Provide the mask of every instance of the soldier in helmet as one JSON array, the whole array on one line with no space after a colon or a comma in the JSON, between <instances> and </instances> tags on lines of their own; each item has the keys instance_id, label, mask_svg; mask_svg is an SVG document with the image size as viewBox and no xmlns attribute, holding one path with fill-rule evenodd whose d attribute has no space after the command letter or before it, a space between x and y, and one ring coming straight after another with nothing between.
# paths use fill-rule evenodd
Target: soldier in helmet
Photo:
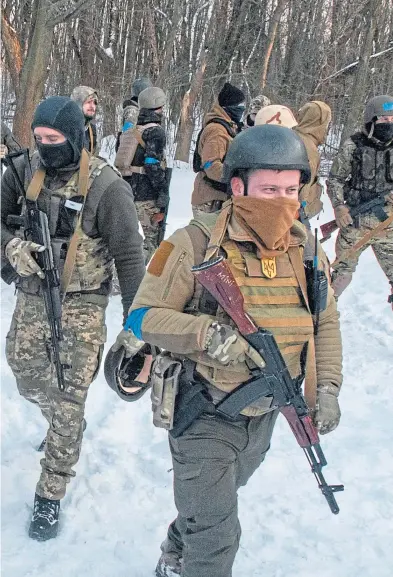
<instances>
[{"instance_id":1,"label":"soldier in helmet","mask_svg":"<svg viewBox=\"0 0 393 577\"><path fill-rule=\"evenodd\" d=\"M126 181L130 183L134 193L136 210L145 236L144 245L146 262L148 262L159 244L158 240L163 213L169 202L169 187L166 176L165 150L166 142L166 135L162 126L163 114L163 108L166 102L166 94L161 88L150 86L140 92L138 99L140 109L136 127L123 132L120 138L120 145L116 157L115 164Z\"/></svg>"},{"instance_id":2,"label":"soldier in helmet","mask_svg":"<svg viewBox=\"0 0 393 577\"><path fill-rule=\"evenodd\" d=\"M59 389L51 357L51 334L43 296L41 279L45 276L34 257L45 248L23 237L25 230L16 228L14 217L26 213L26 199L18 188L15 176L10 167L5 171L1 185L1 240L2 260L7 264L2 270L2 279L6 270L11 271L17 290L16 306L6 344L6 357L16 379L19 392L24 398L38 406L48 425L44 457L41 461L42 471L36 487L34 510L29 531L30 538L42 541L55 537L58 531L60 501L65 495L67 485L75 475L73 468L79 458L83 436L85 403L90 386L98 372L106 338L105 313L115 264L121 289L123 309L126 315L144 273L142 243L132 193L128 184L103 160L89 155L84 148L85 121L78 104L66 97L55 96L47 99L38 106L33 119L32 127L37 149L31 160L32 175L24 155L15 160L15 168L21 181L28 184L26 196L33 194L37 199L38 208L47 215L55 264L60 276L62 304L61 319L64 338L59 343L60 360L64 363L64 390Z\"/></svg>"},{"instance_id":3,"label":"soldier in helmet","mask_svg":"<svg viewBox=\"0 0 393 577\"><path fill-rule=\"evenodd\" d=\"M194 392L187 397L185 390L197 391L215 405L250 378L249 366L262 366L262 358L241 336L230 319L196 281L191 271L192 267L218 255L225 257L244 296L246 311L258 326L269 328L275 336L292 377L300 384L309 373L317 376L310 386L316 397L315 423L321 434L328 433L337 427L340 417L338 398L342 380L342 355L339 319L333 292L329 286L326 310L320 313L319 329L314 339L314 319L301 296L304 272L303 261L315 254L313 237L297 219L299 189L311 177L305 146L292 130L275 126L258 126L246 130L235 138L224 161L223 179L227 184L227 199L220 212L201 215L162 243L152 259L134 301L124 329L118 336L116 347L128 342L131 351L141 345L140 339L167 351L157 357L152 374L152 401L156 407L173 390L178 365L182 367L178 381L180 398L155 412L155 419L168 418L169 407L174 407L174 414L189 415L195 397ZM180 436L168 435L173 460L175 501L178 517L170 524L156 571L158 577L181 574L185 577L230 577L240 538L240 527L237 510L237 489L244 485L263 461L269 448L277 412L271 405L271 398L262 397L248 405L232 422L210 408L196 416ZM320 266L328 271L328 261L320 248Z\"/></svg>"},{"instance_id":4,"label":"soldier in helmet","mask_svg":"<svg viewBox=\"0 0 393 577\"><path fill-rule=\"evenodd\" d=\"M261 109L267 106L271 106L271 101L266 95L260 94L251 100L247 113L245 123L246 128L254 126L255 122L256 116Z\"/></svg>"},{"instance_id":5,"label":"soldier in helmet","mask_svg":"<svg viewBox=\"0 0 393 577\"><path fill-rule=\"evenodd\" d=\"M96 114L98 102L98 95L96 90L87 86L78 86L73 91L71 95L71 99L78 103L84 115L85 121L85 146L89 153L96 154L97 150L97 131L96 126L93 122Z\"/></svg>"},{"instance_id":6,"label":"soldier in helmet","mask_svg":"<svg viewBox=\"0 0 393 577\"><path fill-rule=\"evenodd\" d=\"M371 246L378 261L392 288L387 301L393 303L393 98L390 94L373 97L366 105L364 115L364 125L362 130L352 135L344 144L334 161L328 182L328 193L332 202L339 231L336 243L336 260L334 264L333 285L336 296L339 297L350 283L361 253L367 248ZM365 209L354 219L351 215L351 208L362 208L363 204Z\"/></svg>"}]
</instances>

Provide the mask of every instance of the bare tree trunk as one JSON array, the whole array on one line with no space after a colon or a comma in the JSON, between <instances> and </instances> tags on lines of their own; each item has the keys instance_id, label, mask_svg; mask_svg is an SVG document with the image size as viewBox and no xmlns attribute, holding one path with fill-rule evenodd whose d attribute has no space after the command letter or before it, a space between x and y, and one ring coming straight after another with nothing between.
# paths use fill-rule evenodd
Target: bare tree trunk
<instances>
[{"instance_id":1,"label":"bare tree trunk","mask_svg":"<svg viewBox=\"0 0 393 577\"><path fill-rule=\"evenodd\" d=\"M377 23L377 13L380 0L369 0L364 15L367 32L363 45L358 64L356 76L353 84L350 102L350 110L343 129L340 143L340 147L350 135L357 125L363 107L367 89L367 75L369 72L369 63L370 57L373 51L373 41Z\"/></svg>"},{"instance_id":2,"label":"bare tree trunk","mask_svg":"<svg viewBox=\"0 0 393 577\"><path fill-rule=\"evenodd\" d=\"M23 66L20 78L19 92L15 112L13 128L16 139L24 146L29 147L31 144L31 124L35 109L42 98L45 82L48 72L48 66L51 52L54 29L48 28L46 24L48 4L46 0L38 0L36 10L33 34L26 59Z\"/></svg>"},{"instance_id":3,"label":"bare tree trunk","mask_svg":"<svg viewBox=\"0 0 393 577\"><path fill-rule=\"evenodd\" d=\"M173 53L174 45L175 41L181 16L182 2L181 0L175 0L174 3L173 9L172 26L165 43L166 44L165 53L162 62L162 66L158 77L156 82L157 86L162 86L164 81L167 77Z\"/></svg>"},{"instance_id":4,"label":"bare tree trunk","mask_svg":"<svg viewBox=\"0 0 393 577\"><path fill-rule=\"evenodd\" d=\"M189 162L189 157L191 144L195 123L193 116L194 105L199 94L202 88L204 75L206 69L207 59L207 52L205 49L198 69L193 77L190 88L185 94L183 98L180 119L180 125L178 133L178 139L175 157L175 160L179 160L185 162Z\"/></svg>"},{"instance_id":5,"label":"bare tree trunk","mask_svg":"<svg viewBox=\"0 0 393 577\"><path fill-rule=\"evenodd\" d=\"M4 46L7 65L11 78L16 98L18 98L19 92L19 80L23 62L22 49L16 33L14 29L10 24L4 12L2 14L2 22L1 33Z\"/></svg>"},{"instance_id":6,"label":"bare tree trunk","mask_svg":"<svg viewBox=\"0 0 393 577\"><path fill-rule=\"evenodd\" d=\"M263 62L260 86L262 90L265 88L266 84L268 69L271 55L276 36L278 25L287 3L287 0L278 0L278 2L269 25L267 44L266 50Z\"/></svg>"},{"instance_id":7,"label":"bare tree trunk","mask_svg":"<svg viewBox=\"0 0 393 577\"><path fill-rule=\"evenodd\" d=\"M148 0L146 9L145 10L145 14L146 30L148 41L150 45L151 55L151 73L155 82L159 75L159 64L156 34L154 16L154 11L151 0Z\"/></svg>"}]
</instances>

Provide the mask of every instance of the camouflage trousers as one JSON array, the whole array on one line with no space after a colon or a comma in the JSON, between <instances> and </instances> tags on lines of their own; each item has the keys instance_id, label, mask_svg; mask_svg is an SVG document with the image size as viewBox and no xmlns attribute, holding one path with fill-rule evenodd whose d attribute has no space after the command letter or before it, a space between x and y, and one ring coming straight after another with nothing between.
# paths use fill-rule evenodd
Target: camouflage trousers
<instances>
[{"instance_id":1,"label":"camouflage trousers","mask_svg":"<svg viewBox=\"0 0 393 577\"><path fill-rule=\"evenodd\" d=\"M178 516L169 527L167 537L160 547L164 553L174 553L182 558L182 577L231 577L233 564L239 545L241 530L238 517L237 494L239 487L244 486L264 460L269 447L278 412L274 411L259 417L247 417L231 422L215 416L203 415L199 418L179 437L175 439L169 435L170 448L172 454L174 478L174 495Z\"/></svg>"},{"instance_id":2,"label":"camouflage trousers","mask_svg":"<svg viewBox=\"0 0 393 577\"><path fill-rule=\"evenodd\" d=\"M152 222L152 217L162 211L156 206L154 201L135 201L135 205L139 221L142 227L144 235L144 246L145 260L146 264L149 262L155 251L158 247L158 240L160 228L160 224L158 223Z\"/></svg>"},{"instance_id":3,"label":"camouflage trousers","mask_svg":"<svg viewBox=\"0 0 393 577\"><path fill-rule=\"evenodd\" d=\"M63 363L68 367L64 369L65 385L65 392L60 392L57 386L56 373L50 359L50 333L42 297L29 295L19 291L16 305L6 343L6 358L16 378L19 392L24 398L38 406L49 425L45 455L41 462L42 472L35 491L41 496L50 499L61 499L65 494L67 484L75 474L72 468L79 459L83 434L82 425L88 388L98 372L106 338L105 315L105 306L84 301L80 295L67 296L63 305L62 320L64 338L60 346L60 356Z\"/></svg>"},{"instance_id":4,"label":"camouflage trousers","mask_svg":"<svg viewBox=\"0 0 393 577\"><path fill-rule=\"evenodd\" d=\"M209 202L198 205L192 205L192 209L194 218L199 218L197 217L202 216L206 213L218 212L221 208L223 203L223 201L215 200Z\"/></svg>"},{"instance_id":5,"label":"camouflage trousers","mask_svg":"<svg viewBox=\"0 0 393 577\"><path fill-rule=\"evenodd\" d=\"M355 252L350 253L351 248L359 241L370 231L376 228L380 223L379 219L373 214L368 214L360 217L359 229L353 226L346 227L340 230L336 242L336 264L333 266L335 271L332 276L335 292L338 297L349 284L356 269L360 256L370 245L383 271L391 283L393 282L393 223L378 236L374 237ZM391 213L388 207L387 214Z\"/></svg>"}]
</instances>

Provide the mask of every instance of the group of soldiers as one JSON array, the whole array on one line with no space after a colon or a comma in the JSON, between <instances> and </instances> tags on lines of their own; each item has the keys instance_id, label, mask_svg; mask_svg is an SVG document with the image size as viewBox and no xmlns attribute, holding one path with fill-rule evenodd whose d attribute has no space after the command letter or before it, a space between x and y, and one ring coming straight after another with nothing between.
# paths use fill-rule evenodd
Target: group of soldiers
<instances>
[{"instance_id":1,"label":"group of soldiers","mask_svg":"<svg viewBox=\"0 0 393 577\"><path fill-rule=\"evenodd\" d=\"M194 156L195 183L192 195L193 220L157 246L157 232L169 202L165 157L165 133L161 125L165 93L146 79L137 79L131 97L123 104L123 126L117 140L116 170L94 154L97 144L93 120L98 102L96 90L79 86L70 97L50 96L37 107L31 126L37 148L30 160L24 154L14 160L15 173L8 167L2 178L1 233L2 263L16 272L17 301L7 339L6 355L21 395L38 406L49 425L28 535L40 542L57 536L60 506L79 456L86 423L84 413L87 393L100 368L106 335L105 313L116 268L123 306L123 327L105 360L105 378L122 399L134 402L150 389L155 425L167 429L173 462L175 504L179 513L168 529L156 570L157 577L230 577L240 538L236 492L258 468L267 454L279 409L272 396L254 395L231 419L219 408L257 372L265 370L268 359L244 337L239 325L197 279L195 273L223 260L243 301L244 310L258 330L271 332L297 390L305 383L305 395L314 426L321 435L333 431L340 422L339 394L342 383L342 345L336 299L349 284L361 251L371 245L393 289L393 96L376 96L366 105L364 128L347 141L334 162L327 186L339 229L332 283L330 263L306 223L321 211L318 146L325 141L331 117L329 106L319 101L309 102L296 114L285 106L273 104L263 95L254 99L246 113L244 92L227 82L204 120ZM45 249L14 224L32 198L46 215L61 283L63 339L59 343L64 372L64 390L59 389L51 349L51 333L42 294L45 274L34 258ZM325 298L314 302L316 277L326 279ZM9 133L2 133L2 155L13 150ZM375 200L367 212L353 211ZM138 231L138 219L145 233L145 243ZM27 186L24 195L18 186L17 178ZM78 247L70 259L72 245Z\"/></svg>"}]
</instances>

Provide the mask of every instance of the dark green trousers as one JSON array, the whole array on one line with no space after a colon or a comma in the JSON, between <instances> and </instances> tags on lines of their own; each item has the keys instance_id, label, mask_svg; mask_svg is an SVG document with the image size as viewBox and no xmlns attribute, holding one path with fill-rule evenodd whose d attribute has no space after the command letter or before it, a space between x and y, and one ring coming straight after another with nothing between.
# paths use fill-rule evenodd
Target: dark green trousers
<instances>
[{"instance_id":1,"label":"dark green trousers","mask_svg":"<svg viewBox=\"0 0 393 577\"><path fill-rule=\"evenodd\" d=\"M250 477L263 461L268 450L277 414L276 410L261 417L245 418L232 423L215 416L203 415L181 436L176 439L169 436L170 447L173 461L174 479L174 494L178 515L169 527L167 538L162 545L162 551L176 551L183 559L182 577L231 577L233 564L239 544L241 530L238 518L237 491L239 487L245 485Z\"/></svg>"}]
</instances>

